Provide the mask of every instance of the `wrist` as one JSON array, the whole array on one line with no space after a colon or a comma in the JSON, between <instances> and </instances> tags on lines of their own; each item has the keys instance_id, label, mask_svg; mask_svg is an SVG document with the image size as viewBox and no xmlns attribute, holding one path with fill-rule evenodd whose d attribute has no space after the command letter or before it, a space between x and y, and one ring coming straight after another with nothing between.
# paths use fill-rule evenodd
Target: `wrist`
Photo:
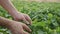
<instances>
[{"instance_id":1,"label":"wrist","mask_svg":"<svg viewBox=\"0 0 60 34\"><path fill-rule=\"evenodd\" d=\"M12 22L13 21L2 17L0 17L0 26L1 26L9 27L11 24Z\"/></svg>"}]
</instances>

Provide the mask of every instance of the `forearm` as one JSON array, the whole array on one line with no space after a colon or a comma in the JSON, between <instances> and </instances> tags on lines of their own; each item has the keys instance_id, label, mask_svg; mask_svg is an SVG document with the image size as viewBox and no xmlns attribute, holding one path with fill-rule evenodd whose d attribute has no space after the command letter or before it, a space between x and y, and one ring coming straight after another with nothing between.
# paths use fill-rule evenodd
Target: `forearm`
<instances>
[{"instance_id":1,"label":"forearm","mask_svg":"<svg viewBox=\"0 0 60 34\"><path fill-rule=\"evenodd\" d=\"M17 14L18 13L17 10L11 2L10 0L0 0L0 2L1 6L5 9L13 16Z\"/></svg>"},{"instance_id":2,"label":"forearm","mask_svg":"<svg viewBox=\"0 0 60 34\"><path fill-rule=\"evenodd\" d=\"M10 26L10 22L11 24L12 20L7 19L0 16L0 26L6 26L6 27Z\"/></svg>"}]
</instances>

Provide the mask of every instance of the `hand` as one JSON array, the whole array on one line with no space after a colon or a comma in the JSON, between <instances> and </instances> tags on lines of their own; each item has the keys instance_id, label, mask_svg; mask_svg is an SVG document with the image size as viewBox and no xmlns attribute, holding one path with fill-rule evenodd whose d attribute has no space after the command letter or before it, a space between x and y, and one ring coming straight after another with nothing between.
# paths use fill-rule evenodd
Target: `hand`
<instances>
[{"instance_id":1,"label":"hand","mask_svg":"<svg viewBox=\"0 0 60 34\"><path fill-rule=\"evenodd\" d=\"M31 19L27 14L19 13L17 14L13 17L14 19L14 20L18 21L23 20L26 24L30 24L31 25L32 24L32 20Z\"/></svg>"},{"instance_id":2,"label":"hand","mask_svg":"<svg viewBox=\"0 0 60 34\"><path fill-rule=\"evenodd\" d=\"M28 32L30 32L31 32L30 28L26 25L24 23L18 22L11 22L9 28L11 30L12 34L30 34ZM27 33L26 31L23 30L27 30L28 31Z\"/></svg>"}]
</instances>

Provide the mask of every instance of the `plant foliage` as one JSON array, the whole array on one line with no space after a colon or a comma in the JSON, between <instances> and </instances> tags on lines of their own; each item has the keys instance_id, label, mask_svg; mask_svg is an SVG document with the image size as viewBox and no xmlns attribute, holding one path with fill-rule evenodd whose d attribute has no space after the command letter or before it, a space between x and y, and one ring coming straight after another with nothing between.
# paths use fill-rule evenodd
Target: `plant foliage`
<instances>
[{"instance_id":1,"label":"plant foliage","mask_svg":"<svg viewBox=\"0 0 60 34\"><path fill-rule=\"evenodd\" d=\"M60 3L51 3L41 2L43 3L37 2L30 2L24 1L14 0L12 1L14 5L18 10L19 11L23 13L25 13L29 15L31 17L32 21L32 25L30 26L28 26L32 29L32 33L30 34L60 34ZM14 19L5 11L7 10L4 10L1 6L0 8L0 16L10 19ZM11 34L8 29L7 31L7 28L4 28L0 26L0 34L3 34L1 33L6 34Z\"/></svg>"}]
</instances>

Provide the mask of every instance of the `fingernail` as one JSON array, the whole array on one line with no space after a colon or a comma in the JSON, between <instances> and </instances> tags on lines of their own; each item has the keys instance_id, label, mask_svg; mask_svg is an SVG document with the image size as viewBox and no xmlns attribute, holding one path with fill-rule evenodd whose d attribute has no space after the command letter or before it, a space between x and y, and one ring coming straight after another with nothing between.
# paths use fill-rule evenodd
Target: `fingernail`
<instances>
[{"instance_id":1,"label":"fingernail","mask_svg":"<svg viewBox=\"0 0 60 34\"><path fill-rule=\"evenodd\" d=\"M27 21L23 21L27 24L29 24L29 22Z\"/></svg>"},{"instance_id":2,"label":"fingernail","mask_svg":"<svg viewBox=\"0 0 60 34\"><path fill-rule=\"evenodd\" d=\"M29 22L26 23L29 24Z\"/></svg>"},{"instance_id":3,"label":"fingernail","mask_svg":"<svg viewBox=\"0 0 60 34\"><path fill-rule=\"evenodd\" d=\"M29 31L32 32L32 30Z\"/></svg>"},{"instance_id":4,"label":"fingernail","mask_svg":"<svg viewBox=\"0 0 60 34\"><path fill-rule=\"evenodd\" d=\"M32 31L31 29L30 31Z\"/></svg>"},{"instance_id":5,"label":"fingernail","mask_svg":"<svg viewBox=\"0 0 60 34\"><path fill-rule=\"evenodd\" d=\"M26 20L26 24L29 24L28 20L27 22Z\"/></svg>"}]
</instances>

